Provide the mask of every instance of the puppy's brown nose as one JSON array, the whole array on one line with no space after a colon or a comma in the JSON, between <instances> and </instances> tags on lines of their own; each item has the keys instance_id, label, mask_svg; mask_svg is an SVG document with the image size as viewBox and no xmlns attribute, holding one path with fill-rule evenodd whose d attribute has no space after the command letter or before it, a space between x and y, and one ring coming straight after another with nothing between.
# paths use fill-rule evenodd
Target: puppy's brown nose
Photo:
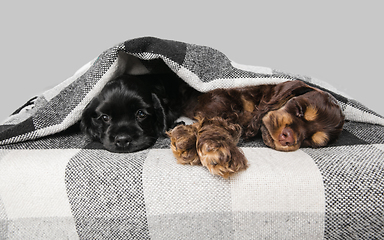
<instances>
[{"instance_id":1,"label":"puppy's brown nose","mask_svg":"<svg viewBox=\"0 0 384 240\"><path fill-rule=\"evenodd\" d=\"M279 141L282 146L289 146L293 145L295 140L294 141L293 133L292 129L288 128L284 128L279 136Z\"/></svg>"},{"instance_id":2,"label":"puppy's brown nose","mask_svg":"<svg viewBox=\"0 0 384 240\"><path fill-rule=\"evenodd\" d=\"M128 146L129 146L129 145L132 140L130 136L126 135L117 135L115 138L115 142L116 146L121 147L119 148L124 148Z\"/></svg>"}]
</instances>

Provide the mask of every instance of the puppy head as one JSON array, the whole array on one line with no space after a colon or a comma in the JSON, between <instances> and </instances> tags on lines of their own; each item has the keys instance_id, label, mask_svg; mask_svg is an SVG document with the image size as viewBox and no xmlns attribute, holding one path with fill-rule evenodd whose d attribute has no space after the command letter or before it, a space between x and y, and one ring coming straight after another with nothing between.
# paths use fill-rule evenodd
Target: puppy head
<instances>
[{"instance_id":1,"label":"puppy head","mask_svg":"<svg viewBox=\"0 0 384 240\"><path fill-rule=\"evenodd\" d=\"M82 116L81 124L83 131L95 140L101 142L106 149L113 152L133 152L147 148L153 145L158 137L163 128L164 117L161 110L161 104L158 98L149 90L150 86L146 85L142 80L132 76L126 77L125 76L109 81L99 95L92 100L85 109Z\"/></svg>"},{"instance_id":2,"label":"puppy head","mask_svg":"<svg viewBox=\"0 0 384 240\"><path fill-rule=\"evenodd\" d=\"M285 94L285 99L281 105L276 109L268 112L262 119L261 131L264 143L268 146L277 150L286 151L293 151L303 147L311 147L315 148L324 146L336 140L341 132L344 122L344 116L339 106L334 98L329 94L318 89L310 87L303 83L294 83L283 83L280 85L289 84L295 84L296 87L290 90L290 94ZM284 89L283 85L280 89Z\"/></svg>"}]
</instances>

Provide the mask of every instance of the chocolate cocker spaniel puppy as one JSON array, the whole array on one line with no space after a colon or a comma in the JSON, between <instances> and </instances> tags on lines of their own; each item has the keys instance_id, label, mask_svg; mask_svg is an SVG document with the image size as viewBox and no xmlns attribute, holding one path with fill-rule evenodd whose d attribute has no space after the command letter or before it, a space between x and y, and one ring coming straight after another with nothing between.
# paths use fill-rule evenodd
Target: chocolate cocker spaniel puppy
<instances>
[{"instance_id":1,"label":"chocolate cocker spaniel puppy","mask_svg":"<svg viewBox=\"0 0 384 240\"><path fill-rule=\"evenodd\" d=\"M171 142L171 147L178 162L183 164L200 165L206 166L211 173L227 178L231 174L247 168L248 164L243 152L236 146L240 138L251 139L261 132L264 143L271 148L282 151L293 151L303 147L311 147L316 148L324 146L336 140L341 132L344 122L344 116L335 98L328 93L310 86L298 80L272 85L265 85L228 89L217 89L206 93L200 96L194 107L184 113L197 121L191 125L180 125L168 132Z\"/></svg>"},{"instance_id":2,"label":"chocolate cocker spaniel puppy","mask_svg":"<svg viewBox=\"0 0 384 240\"><path fill-rule=\"evenodd\" d=\"M114 152L134 152L148 148L154 144L159 136L165 135L165 131L172 127L174 122L181 114L186 107L188 101L194 99L194 95L199 93L190 87L183 81L174 74L153 74L136 76L130 75L124 75L109 81L98 95L87 105L82 114L81 125L82 130L96 142L101 142L105 149Z\"/></svg>"}]
</instances>

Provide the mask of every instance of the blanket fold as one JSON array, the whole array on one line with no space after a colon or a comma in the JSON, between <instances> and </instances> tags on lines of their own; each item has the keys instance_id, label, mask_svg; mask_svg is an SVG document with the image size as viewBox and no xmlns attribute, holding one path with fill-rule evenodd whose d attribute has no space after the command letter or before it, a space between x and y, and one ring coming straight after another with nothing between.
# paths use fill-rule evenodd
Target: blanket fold
<instances>
[{"instance_id":1,"label":"blanket fold","mask_svg":"<svg viewBox=\"0 0 384 240\"><path fill-rule=\"evenodd\" d=\"M210 47L151 37L143 37L123 42L101 53L97 59L89 63L79 70L76 74L57 86L45 92L27 106L8 118L3 125L11 125L0 132L0 144L2 145L31 140L61 132L79 121L82 111L89 101L100 92L105 83L114 77L123 73L136 74L145 74L172 71L197 90L205 92L217 88L225 88L264 84L274 84L284 81L298 79L304 81L308 84L328 91L337 98L343 109L347 120L384 125L384 118L354 100L347 98L336 90L328 87L326 83L310 77L291 74L263 67L245 66L232 62L226 55Z\"/></svg>"}]
</instances>

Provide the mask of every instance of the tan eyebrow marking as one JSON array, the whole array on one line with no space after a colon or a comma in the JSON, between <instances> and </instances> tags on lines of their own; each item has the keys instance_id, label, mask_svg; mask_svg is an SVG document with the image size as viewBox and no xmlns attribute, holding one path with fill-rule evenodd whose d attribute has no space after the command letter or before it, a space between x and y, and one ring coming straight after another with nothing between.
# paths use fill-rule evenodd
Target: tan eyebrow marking
<instances>
[{"instance_id":1,"label":"tan eyebrow marking","mask_svg":"<svg viewBox=\"0 0 384 240\"><path fill-rule=\"evenodd\" d=\"M242 99L244 111L251 112L255 111L254 110L254 103L250 101L245 99L244 96L241 96L241 101Z\"/></svg>"},{"instance_id":2,"label":"tan eyebrow marking","mask_svg":"<svg viewBox=\"0 0 384 240\"><path fill-rule=\"evenodd\" d=\"M317 117L317 110L316 108L312 106L308 106L305 112L304 116L305 120L310 121L314 121Z\"/></svg>"},{"instance_id":3,"label":"tan eyebrow marking","mask_svg":"<svg viewBox=\"0 0 384 240\"><path fill-rule=\"evenodd\" d=\"M324 132L316 132L312 137L312 141L316 144L321 146L326 144L328 141L328 137L326 133Z\"/></svg>"}]
</instances>

